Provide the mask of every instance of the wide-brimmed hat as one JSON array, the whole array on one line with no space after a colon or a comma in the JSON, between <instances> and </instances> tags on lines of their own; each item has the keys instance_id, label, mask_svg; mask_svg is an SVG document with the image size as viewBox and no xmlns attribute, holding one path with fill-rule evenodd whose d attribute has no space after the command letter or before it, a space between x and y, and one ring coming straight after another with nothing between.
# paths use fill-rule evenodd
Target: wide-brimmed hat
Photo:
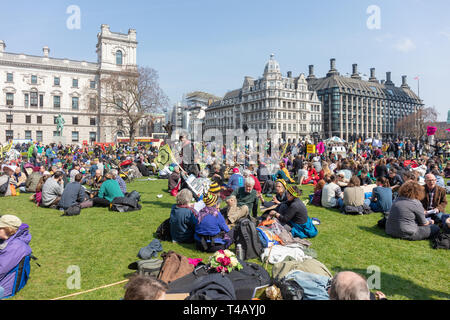
<instances>
[{"instance_id":1,"label":"wide-brimmed hat","mask_svg":"<svg viewBox=\"0 0 450 320\"><path fill-rule=\"evenodd\" d=\"M217 204L218 199L218 195L210 192L208 192L208 194L203 198L203 202L204 202L206 206L211 207Z\"/></svg>"},{"instance_id":2,"label":"wide-brimmed hat","mask_svg":"<svg viewBox=\"0 0 450 320\"><path fill-rule=\"evenodd\" d=\"M18 228L22 225L22 221L17 217L12 215L4 215L0 217L0 228L4 228L8 227L13 228Z\"/></svg>"}]
</instances>

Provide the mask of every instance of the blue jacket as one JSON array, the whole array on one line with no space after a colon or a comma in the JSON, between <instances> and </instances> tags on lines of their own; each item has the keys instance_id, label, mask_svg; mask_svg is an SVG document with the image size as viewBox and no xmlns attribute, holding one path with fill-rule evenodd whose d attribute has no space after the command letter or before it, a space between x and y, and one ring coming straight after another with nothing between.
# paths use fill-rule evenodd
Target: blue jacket
<instances>
[{"instance_id":1,"label":"blue jacket","mask_svg":"<svg viewBox=\"0 0 450 320\"><path fill-rule=\"evenodd\" d=\"M214 236L218 234L223 231L227 234L230 230L224 218L219 211L217 217L210 215L205 216L201 222L202 223L198 223L198 221L195 217L195 233L194 237L196 241L201 241L201 235ZM227 243L223 239L219 238L214 243L223 244Z\"/></svg>"},{"instance_id":2,"label":"blue jacket","mask_svg":"<svg viewBox=\"0 0 450 320\"><path fill-rule=\"evenodd\" d=\"M288 223L292 228L291 232L293 236L293 237L297 237L302 239L307 238L311 238L315 237L318 233L318 231L310 217L308 217L307 222L304 224L298 224L291 222Z\"/></svg>"},{"instance_id":3,"label":"blue jacket","mask_svg":"<svg viewBox=\"0 0 450 320\"><path fill-rule=\"evenodd\" d=\"M242 175L237 173L234 174L230 176L228 183L228 186L234 190L244 186L244 179Z\"/></svg>"},{"instance_id":4,"label":"blue jacket","mask_svg":"<svg viewBox=\"0 0 450 320\"><path fill-rule=\"evenodd\" d=\"M2 241L0 239L0 287L4 288L4 297L11 295L13 289L16 272L9 274L8 273L16 267L21 261L25 257L33 253L28 243L32 240L28 230L28 225L22 224L19 228L16 234L15 234L9 239Z\"/></svg>"},{"instance_id":5,"label":"blue jacket","mask_svg":"<svg viewBox=\"0 0 450 320\"><path fill-rule=\"evenodd\" d=\"M178 205L173 205L171 210L170 217L170 229L172 240L181 243L192 243L193 241L196 222L194 215L189 208L180 208L176 206Z\"/></svg>"},{"instance_id":6,"label":"blue jacket","mask_svg":"<svg viewBox=\"0 0 450 320\"><path fill-rule=\"evenodd\" d=\"M389 212L391 209L393 203L392 198L392 190L391 188L379 187L375 187L372 192L372 200L371 207L373 211L378 212ZM372 201L375 200L376 198L376 201Z\"/></svg>"}]
</instances>

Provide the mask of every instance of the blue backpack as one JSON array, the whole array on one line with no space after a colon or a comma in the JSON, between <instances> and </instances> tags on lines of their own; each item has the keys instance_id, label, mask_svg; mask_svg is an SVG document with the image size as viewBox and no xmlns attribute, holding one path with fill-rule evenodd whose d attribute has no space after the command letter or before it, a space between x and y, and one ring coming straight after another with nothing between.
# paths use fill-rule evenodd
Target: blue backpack
<instances>
[{"instance_id":1,"label":"blue backpack","mask_svg":"<svg viewBox=\"0 0 450 320\"><path fill-rule=\"evenodd\" d=\"M30 255L26 256L25 256L17 266L5 275L5 277L15 272L15 276L13 288L11 293L9 296L1 297L0 296L0 300L10 298L14 296L26 285L29 278L30 270L31 270L30 265L30 259L32 259L36 260L35 256Z\"/></svg>"}]
</instances>

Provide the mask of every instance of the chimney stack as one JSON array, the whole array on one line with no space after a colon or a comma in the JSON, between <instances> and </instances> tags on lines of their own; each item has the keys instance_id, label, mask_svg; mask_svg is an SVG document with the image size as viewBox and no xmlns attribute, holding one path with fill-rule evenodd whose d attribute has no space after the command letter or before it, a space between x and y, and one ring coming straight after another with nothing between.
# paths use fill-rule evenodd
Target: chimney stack
<instances>
[{"instance_id":1,"label":"chimney stack","mask_svg":"<svg viewBox=\"0 0 450 320\"><path fill-rule=\"evenodd\" d=\"M6 47L6 45L4 41L2 40L0 40L0 53L4 52Z\"/></svg>"},{"instance_id":2,"label":"chimney stack","mask_svg":"<svg viewBox=\"0 0 450 320\"><path fill-rule=\"evenodd\" d=\"M330 60L330 70L327 75L327 77L335 75L339 75L339 73L336 69L336 60L337 59L333 58L331 59Z\"/></svg>"},{"instance_id":3,"label":"chimney stack","mask_svg":"<svg viewBox=\"0 0 450 320\"><path fill-rule=\"evenodd\" d=\"M357 64L353 64L352 67L352 73L351 78L356 79L361 79L361 77L359 75L358 71Z\"/></svg>"},{"instance_id":4,"label":"chimney stack","mask_svg":"<svg viewBox=\"0 0 450 320\"><path fill-rule=\"evenodd\" d=\"M404 75L402 77L402 83L401 87L404 88L408 88L409 90L409 87L407 83L407 77L408 76Z\"/></svg>"},{"instance_id":5,"label":"chimney stack","mask_svg":"<svg viewBox=\"0 0 450 320\"><path fill-rule=\"evenodd\" d=\"M388 85L394 85L394 84L391 80L391 72L386 72L386 80L385 84Z\"/></svg>"},{"instance_id":6,"label":"chimney stack","mask_svg":"<svg viewBox=\"0 0 450 320\"><path fill-rule=\"evenodd\" d=\"M372 82L378 82L377 79L375 75L375 68L371 68L370 71L370 76L369 81Z\"/></svg>"},{"instance_id":7,"label":"chimney stack","mask_svg":"<svg viewBox=\"0 0 450 320\"><path fill-rule=\"evenodd\" d=\"M48 46L44 46L46 47L43 47L43 51L44 57L49 57L49 54L50 50Z\"/></svg>"},{"instance_id":8,"label":"chimney stack","mask_svg":"<svg viewBox=\"0 0 450 320\"><path fill-rule=\"evenodd\" d=\"M310 79L315 78L314 71L314 65L309 65L309 72L308 79Z\"/></svg>"},{"instance_id":9,"label":"chimney stack","mask_svg":"<svg viewBox=\"0 0 450 320\"><path fill-rule=\"evenodd\" d=\"M381 80L381 84L384 85L385 84L385 80Z\"/></svg>"}]
</instances>

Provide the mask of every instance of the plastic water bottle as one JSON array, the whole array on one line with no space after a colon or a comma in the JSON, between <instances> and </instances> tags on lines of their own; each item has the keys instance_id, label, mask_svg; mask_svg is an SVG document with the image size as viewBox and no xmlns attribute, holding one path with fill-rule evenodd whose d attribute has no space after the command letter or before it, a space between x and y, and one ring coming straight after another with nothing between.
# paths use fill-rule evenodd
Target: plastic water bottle
<instances>
[{"instance_id":1,"label":"plastic water bottle","mask_svg":"<svg viewBox=\"0 0 450 320\"><path fill-rule=\"evenodd\" d=\"M244 259L244 254L243 249L241 244L237 244L236 247L236 255L239 260L243 261Z\"/></svg>"}]
</instances>

